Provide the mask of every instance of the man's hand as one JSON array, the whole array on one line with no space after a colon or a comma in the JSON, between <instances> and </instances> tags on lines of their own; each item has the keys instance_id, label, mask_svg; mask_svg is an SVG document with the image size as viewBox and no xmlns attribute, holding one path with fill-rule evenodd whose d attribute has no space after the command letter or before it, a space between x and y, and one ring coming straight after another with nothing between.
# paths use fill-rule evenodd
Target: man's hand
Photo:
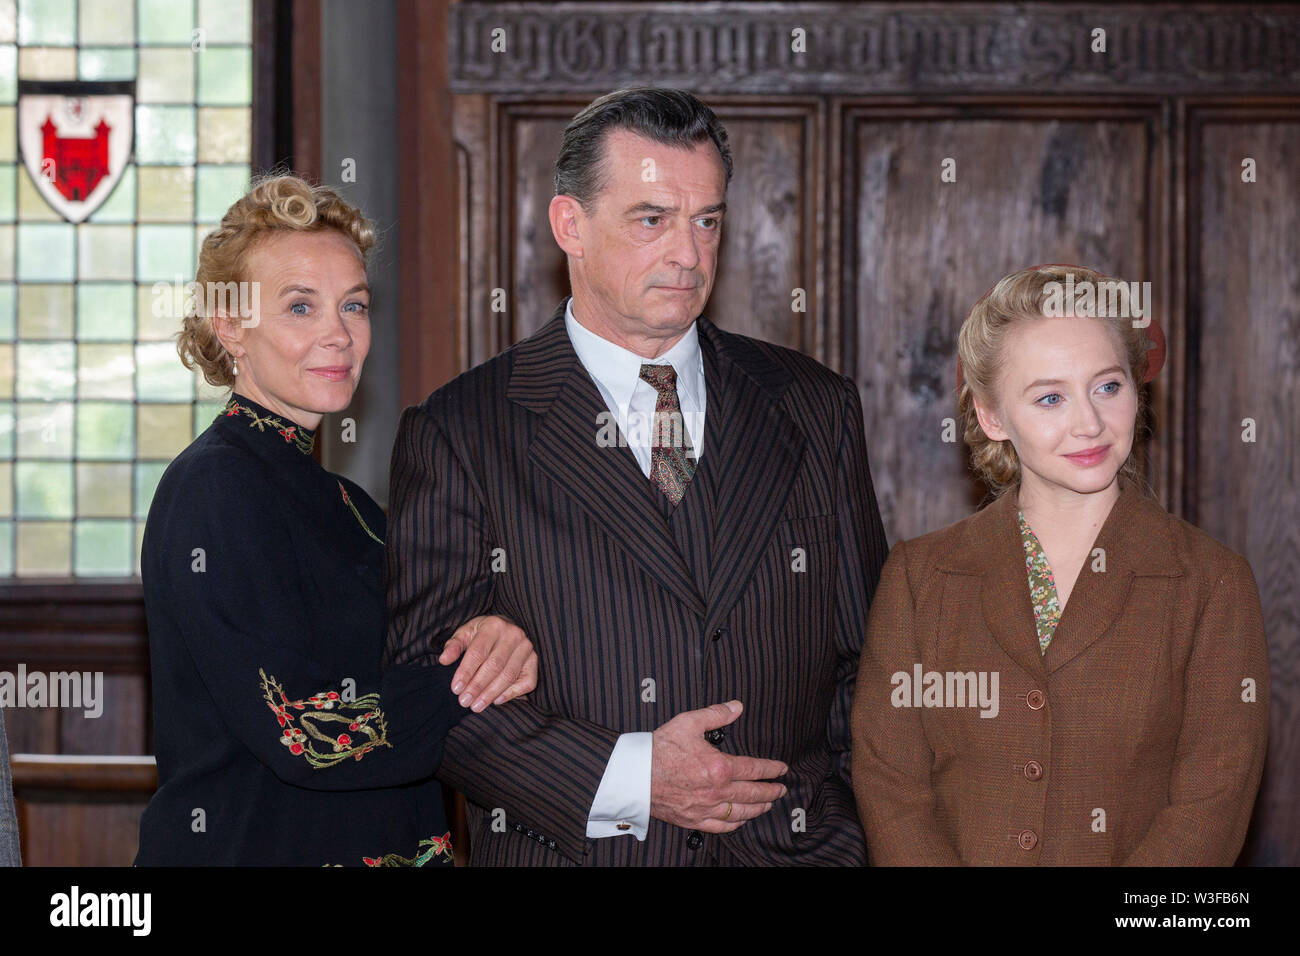
<instances>
[{"instance_id":1,"label":"man's hand","mask_svg":"<svg viewBox=\"0 0 1300 956\"><path fill-rule=\"evenodd\" d=\"M774 801L787 794L785 785L766 781L786 774L789 768L781 761L725 754L706 740L703 733L733 723L744 709L742 703L735 700L676 715L654 731L652 745L651 816L677 826L712 833L727 833L739 828L744 822L770 810Z\"/></svg>"},{"instance_id":2,"label":"man's hand","mask_svg":"<svg viewBox=\"0 0 1300 956\"><path fill-rule=\"evenodd\" d=\"M530 692L536 687L538 659L534 649L524 632L512 622L497 616L481 616L466 622L451 636L439 658L439 663L448 665L465 654L452 680L452 692L460 695L459 703L478 713L491 704L499 705Z\"/></svg>"}]
</instances>

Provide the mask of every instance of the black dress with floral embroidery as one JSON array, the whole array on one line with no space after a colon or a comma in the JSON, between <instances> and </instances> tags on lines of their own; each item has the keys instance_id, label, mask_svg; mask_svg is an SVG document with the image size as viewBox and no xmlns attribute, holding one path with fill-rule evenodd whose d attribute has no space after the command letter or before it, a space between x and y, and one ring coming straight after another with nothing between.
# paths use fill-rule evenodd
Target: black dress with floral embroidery
<instances>
[{"instance_id":1,"label":"black dress with floral embroidery","mask_svg":"<svg viewBox=\"0 0 1300 956\"><path fill-rule=\"evenodd\" d=\"M439 784L433 778L447 732L465 713L449 689L453 666L379 668L386 626L382 578L384 514L360 486L324 470L310 454L315 435L236 393L222 414L168 467L155 493L143 538L142 574L149 632L159 788L142 816L137 865L385 865L451 863L451 851Z\"/></svg>"}]
</instances>

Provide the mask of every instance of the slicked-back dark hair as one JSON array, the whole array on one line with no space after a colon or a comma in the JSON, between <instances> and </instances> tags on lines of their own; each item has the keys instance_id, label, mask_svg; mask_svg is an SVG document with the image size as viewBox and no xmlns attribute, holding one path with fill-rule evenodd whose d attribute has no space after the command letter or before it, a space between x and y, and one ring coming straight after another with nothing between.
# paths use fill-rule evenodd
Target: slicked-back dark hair
<instances>
[{"instance_id":1,"label":"slicked-back dark hair","mask_svg":"<svg viewBox=\"0 0 1300 956\"><path fill-rule=\"evenodd\" d=\"M612 130L626 130L666 145L689 148L697 143L711 141L718 149L725 171L725 183L729 184L732 174L732 159L726 131L712 110L691 93L683 90L647 87L618 90L599 97L577 114L565 129L554 175L555 194L572 196L587 210L604 186L605 135Z\"/></svg>"}]
</instances>

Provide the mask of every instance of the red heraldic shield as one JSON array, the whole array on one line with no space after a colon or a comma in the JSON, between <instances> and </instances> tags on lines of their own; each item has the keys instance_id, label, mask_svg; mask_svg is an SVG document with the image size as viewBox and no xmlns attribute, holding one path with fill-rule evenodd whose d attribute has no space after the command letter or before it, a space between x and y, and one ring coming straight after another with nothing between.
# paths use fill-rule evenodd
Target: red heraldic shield
<instances>
[{"instance_id":1,"label":"red heraldic shield","mask_svg":"<svg viewBox=\"0 0 1300 956\"><path fill-rule=\"evenodd\" d=\"M109 197L125 170L132 152L134 109L134 82L64 82L20 81L17 115L19 145L26 170L37 190L66 220L77 223L86 219Z\"/></svg>"}]
</instances>

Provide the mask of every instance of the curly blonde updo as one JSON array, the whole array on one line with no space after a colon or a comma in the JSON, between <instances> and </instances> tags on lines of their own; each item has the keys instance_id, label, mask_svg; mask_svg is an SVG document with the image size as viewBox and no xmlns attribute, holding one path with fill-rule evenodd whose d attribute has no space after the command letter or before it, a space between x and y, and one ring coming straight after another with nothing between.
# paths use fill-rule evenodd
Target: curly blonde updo
<instances>
[{"instance_id":1,"label":"curly blonde updo","mask_svg":"<svg viewBox=\"0 0 1300 956\"><path fill-rule=\"evenodd\" d=\"M958 410L973 469L997 497L1019 484L1022 466L1010 440L994 441L979 424L974 401L977 395L986 408L997 407L994 397L1003 367L1002 347L1008 332L1017 324L1042 318L1049 282L1067 286L1067 274L1073 274L1076 303L1083 293L1079 285L1085 281L1093 284L1116 280L1084 267L1069 265L1046 265L1027 268L1002 278L975 306L963 324L958 337L958 352L963 380L958 393ZM1122 481L1145 489L1145 481L1139 465L1141 448L1150 433L1150 408L1148 390L1143 387L1148 365L1148 340L1144 329L1134 327L1131 316L1097 314L1097 320L1107 322L1119 337L1138 397L1133 446L1119 473ZM1064 312L1073 312L1073 302L1064 301Z\"/></svg>"},{"instance_id":2,"label":"curly blonde updo","mask_svg":"<svg viewBox=\"0 0 1300 956\"><path fill-rule=\"evenodd\" d=\"M288 231L337 230L355 244L364 261L377 240L373 224L330 187L314 185L293 174L273 173L254 178L248 192L227 210L219 227L203 239L195 281L200 290L213 287L209 284L248 281L245 272L248 253L263 239ZM211 316L206 314L207 295L194 295L195 308L187 314L176 344L179 355L186 368L199 368L209 384L220 388L234 385L233 360L216 335Z\"/></svg>"}]
</instances>

